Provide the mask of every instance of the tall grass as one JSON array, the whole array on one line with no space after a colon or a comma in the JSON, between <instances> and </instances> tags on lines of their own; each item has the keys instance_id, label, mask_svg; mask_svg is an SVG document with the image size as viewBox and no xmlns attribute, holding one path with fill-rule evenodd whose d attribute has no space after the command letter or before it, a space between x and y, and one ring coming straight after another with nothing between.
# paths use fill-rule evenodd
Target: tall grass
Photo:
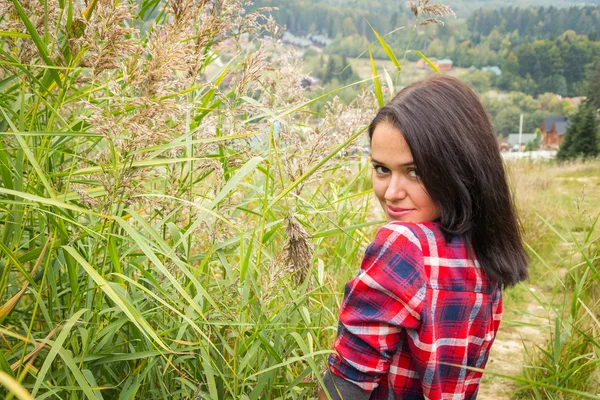
<instances>
[{"instance_id":1,"label":"tall grass","mask_svg":"<svg viewBox=\"0 0 600 400\"><path fill-rule=\"evenodd\" d=\"M16 1L2 4L1 22L0 171L0 285L1 383L18 397L29 393L36 398L308 398L315 391L334 330L340 289L334 277L350 273L376 219L366 223L369 204L365 165L338 157L362 133L367 113L363 108L332 103L318 128L306 128L308 98L303 93L292 56L273 65L265 51L281 28L257 14L245 14L243 2L164 2L118 3L109 1L44 3ZM216 68L217 53L227 46L238 54L228 63Z\"/></svg>"},{"instance_id":2,"label":"tall grass","mask_svg":"<svg viewBox=\"0 0 600 400\"><path fill-rule=\"evenodd\" d=\"M282 29L259 13L245 14L243 1L109 2L0 0L0 380L9 398L115 398L298 399L315 397L334 335L343 284L356 270L363 250L381 221L372 203L366 160L350 158L374 109L395 91L396 82L386 73L383 87L374 64L376 94L366 91L349 107L332 98L324 115L312 116L307 106L322 99L310 99L302 87L297 58L274 43ZM580 245L592 264L572 271L577 277L590 279L594 266L593 235ZM380 34L375 45L382 45L400 72L402 66ZM584 299L577 315L595 306ZM232 55L227 63L218 57L227 51ZM414 13L427 12L419 1ZM280 59L268 56L274 47ZM593 293L585 284L580 293Z\"/></svg>"},{"instance_id":3,"label":"tall grass","mask_svg":"<svg viewBox=\"0 0 600 400\"><path fill-rule=\"evenodd\" d=\"M537 302L546 312L547 326L551 327L547 339L539 341L532 347L523 346L525 365L521 376L514 377L519 384L515 397L527 399L600 398L600 327L598 311L600 307L599 275L600 259L600 227L598 223L600 215L598 181L600 166L597 162L551 165L532 164L527 162L513 164L512 168L521 214L524 218L526 238L532 257L530 283L541 290L533 292L524 285L517 289L522 302L527 300Z\"/></svg>"}]
</instances>

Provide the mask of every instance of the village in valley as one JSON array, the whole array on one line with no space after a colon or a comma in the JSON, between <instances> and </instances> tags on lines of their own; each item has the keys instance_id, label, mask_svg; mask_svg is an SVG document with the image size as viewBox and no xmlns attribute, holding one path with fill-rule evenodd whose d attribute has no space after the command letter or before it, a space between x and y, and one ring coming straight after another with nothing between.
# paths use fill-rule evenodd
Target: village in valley
<instances>
[{"instance_id":1,"label":"village in valley","mask_svg":"<svg viewBox=\"0 0 600 400\"><path fill-rule=\"evenodd\" d=\"M513 113L513 121L495 126L498 139L498 148L506 159L515 158L550 159L555 157L570 126L569 113L555 111L574 111L586 97L582 96L569 97L553 93L545 93L544 98L549 104L536 104L536 124L531 125L531 119L524 130L523 119L531 109L519 110L518 114ZM269 52L272 58L282 57L282 48L303 60L303 68L306 73L302 80L302 87L319 95L325 91L324 87L334 88L348 82L347 76L358 80L367 80L373 75L369 60L364 58L342 57L338 66L333 61L336 56L325 53L327 48L335 41L323 34L316 35L310 34L299 36L285 31L279 40L281 48L274 48ZM489 81L502 79L502 69L499 65L460 67L456 67L452 59L431 57L427 63L422 57L415 61L407 61L400 77L400 85L397 90L404 86L431 74L436 73L433 68L443 74L450 74L468 81L471 76L487 77ZM476 86L472 88L489 103L510 101L511 93L489 87L484 92ZM252 45L243 37L236 42L232 40L223 42L220 47L222 55L234 54L236 48ZM374 62L388 74L395 69L390 60L379 59ZM352 97L343 92L339 95L347 101L352 101ZM364 154L368 153L368 149L362 145ZM224 65L222 60L217 65ZM225 86L230 82L224 81ZM512 125L513 129L506 129Z\"/></svg>"}]
</instances>

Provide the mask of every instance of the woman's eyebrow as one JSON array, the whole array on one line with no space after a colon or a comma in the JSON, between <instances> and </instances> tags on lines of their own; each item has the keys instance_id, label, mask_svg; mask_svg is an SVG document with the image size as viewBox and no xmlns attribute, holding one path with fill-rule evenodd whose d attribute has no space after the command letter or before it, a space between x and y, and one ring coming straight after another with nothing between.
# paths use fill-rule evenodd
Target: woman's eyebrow
<instances>
[{"instance_id":1,"label":"woman's eyebrow","mask_svg":"<svg viewBox=\"0 0 600 400\"><path fill-rule=\"evenodd\" d=\"M410 161L399 165L402 167L405 167L415 165L414 159ZM371 157L371 162L374 163L381 165L385 165L385 164Z\"/></svg>"}]
</instances>

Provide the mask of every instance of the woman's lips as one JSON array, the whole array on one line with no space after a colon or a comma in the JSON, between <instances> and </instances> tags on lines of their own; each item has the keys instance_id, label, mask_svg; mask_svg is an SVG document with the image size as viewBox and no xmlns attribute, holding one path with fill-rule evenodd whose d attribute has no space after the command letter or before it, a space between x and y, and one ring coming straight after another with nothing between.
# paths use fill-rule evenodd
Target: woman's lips
<instances>
[{"instance_id":1,"label":"woman's lips","mask_svg":"<svg viewBox=\"0 0 600 400\"><path fill-rule=\"evenodd\" d=\"M413 209L393 208L395 207L387 206L387 211L389 216L393 218L400 218L408 214L413 211Z\"/></svg>"}]
</instances>

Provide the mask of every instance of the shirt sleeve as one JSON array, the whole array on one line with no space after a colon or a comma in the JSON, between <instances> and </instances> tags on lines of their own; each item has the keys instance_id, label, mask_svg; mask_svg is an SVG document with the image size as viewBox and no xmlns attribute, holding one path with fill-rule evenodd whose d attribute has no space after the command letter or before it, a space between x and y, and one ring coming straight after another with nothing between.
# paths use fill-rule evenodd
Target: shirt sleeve
<instances>
[{"instance_id":1,"label":"shirt sleeve","mask_svg":"<svg viewBox=\"0 0 600 400\"><path fill-rule=\"evenodd\" d=\"M418 329L420 325L420 317L426 290L422 269L423 256L417 237L406 224L391 223L379 230L374 241L367 249L358 276L346 284L338 329L338 336L334 346L335 352L329 357L329 367L332 373L353 383L363 390L371 392L377 387L381 376L389 371L390 361L398 346L402 329Z\"/></svg>"}]
</instances>

